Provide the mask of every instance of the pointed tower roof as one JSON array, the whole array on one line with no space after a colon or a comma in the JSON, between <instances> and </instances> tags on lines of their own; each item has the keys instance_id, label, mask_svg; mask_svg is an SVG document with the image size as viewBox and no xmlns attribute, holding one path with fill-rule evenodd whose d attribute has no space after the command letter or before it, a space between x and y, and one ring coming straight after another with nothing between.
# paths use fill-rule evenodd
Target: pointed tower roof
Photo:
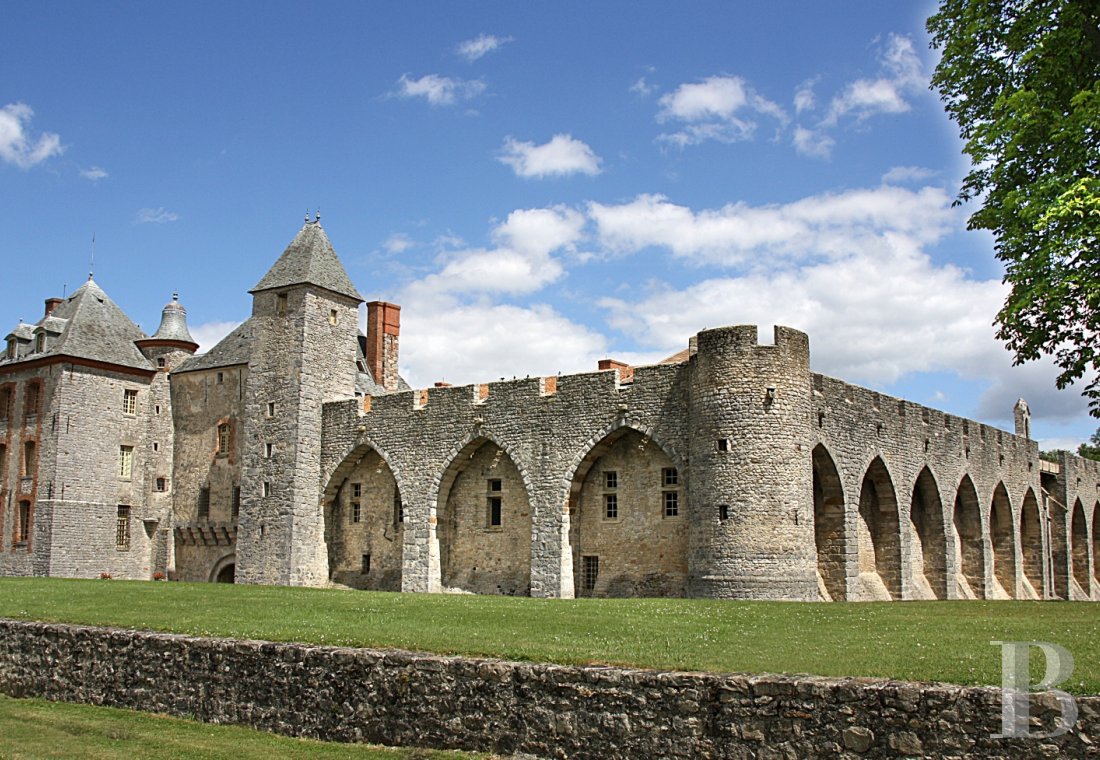
<instances>
[{"instance_id":1,"label":"pointed tower roof","mask_svg":"<svg viewBox=\"0 0 1100 760\"><path fill-rule=\"evenodd\" d=\"M56 307L46 319L61 328L61 334L49 346L43 355L62 355L142 369L153 369L151 365L134 343L147 337L93 280L89 280ZM40 354L23 357L28 359L37 358Z\"/></svg>"},{"instance_id":2,"label":"pointed tower roof","mask_svg":"<svg viewBox=\"0 0 1100 760\"><path fill-rule=\"evenodd\" d=\"M162 317L159 327L152 337L152 340L163 340L180 341L190 343L196 343L189 332L187 324L185 307L179 302L178 293L173 293L171 302L165 305L162 311Z\"/></svg>"},{"instance_id":3,"label":"pointed tower roof","mask_svg":"<svg viewBox=\"0 0 1100 760\"><path fill-rule=\"evenodd\" d=\"M351 282L321 225L319 219L307 221L277 261L250 293L302 284L312 284L359 301L364 300Z\"/></svg>"}]
</instances>

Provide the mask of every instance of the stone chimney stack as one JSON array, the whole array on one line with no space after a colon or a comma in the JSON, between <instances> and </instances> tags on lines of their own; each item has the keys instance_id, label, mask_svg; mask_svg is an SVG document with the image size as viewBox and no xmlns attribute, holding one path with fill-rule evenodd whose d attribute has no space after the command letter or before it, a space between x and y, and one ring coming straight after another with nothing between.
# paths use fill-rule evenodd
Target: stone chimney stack
<instances>
[{"instance_id":1,"label":"stone chimney stack","mask_svg":"<svg viewBox=\"0 0 1100 760\"><path fill-rule=\"evenodd\" d=\"M375 381L387 391L394 391L398 389L398 342L400 326L400 306L382 301L367 302L366 356L367 364Z\"/></svg>"},{"instance_id":2,"label":"stone chimney stack","mask_svg":"<svg viewBox=\"0 0 1100 760\"><path fill-rule=\"evenodd\" d=\"M48 317L55 310L57 306L64 302L63 298L49 298L45 299L45 307L44 316Z\"/></svg>"}]
</instances>

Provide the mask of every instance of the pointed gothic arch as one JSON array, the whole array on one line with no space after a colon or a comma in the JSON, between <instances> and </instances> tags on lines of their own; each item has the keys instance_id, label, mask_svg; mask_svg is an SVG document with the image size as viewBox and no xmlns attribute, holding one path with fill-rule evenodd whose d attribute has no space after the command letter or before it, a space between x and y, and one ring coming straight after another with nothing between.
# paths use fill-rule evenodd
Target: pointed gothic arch
<instances>
[{"instance_id":1,"label":"pointed gothic arch","mask_svg":"<svg viewBox=\"0 0 1100 760\"><path fill-rule=\"evenodd\" d=\"M1043 599L1044 537L1041 514L1033 489L1029 488L1025 494L1020 513L1020 540L1022 567L1022 596L1031 599Z\"/></svg>"},{"instance_id":2,"label":"pointed gothic arch","mask_svg":"<svg viewBox=\"0 0 1100 760\"><path fill-rule=\"evenodd\" d=\"M1072 578L1077 583L1085 599L1090 596L1089 547L1087 522L1082 501L1078 498L1075 502L1073 507L1071 527L1071 554Z\"/></svg>"},{"instance_id":3,"label":"pointed gothic arch","mask_svg":"<svg viewBox=\"0 0 1100 760\"><path fill-rule=\"evenodd\" d=\"M869 464L861 483L859 506L857 518L857 541L859 580L859 600L885 600L901 598L901 562L899 520L896 495L891 477L881 457L877 457Z\"/></svg>"},{"instance_id":4,"label":"pointed gothic arch","mask_svg":"<svg viewBox=\"0 0 1100 760\"><path fill-rule=\"evenodd\" d=\"M943 507L937 482L927 466L921 470L914 484L910 509L910 564L914 593L918 598L935 599L945 599L947 595L946 532L943 515Z\"/></svg>"},{"instance_id":5,"label":"pointed gothic arch","mask_svg":"<svg viewBox=\"0 0 1100 760\"><path fill-rule=\"evenodd\" d=\"M573 560L574 596L632 597L683 596L687 594L688 556L688 511L687 494L680 468L667 451L644 431L622 423L605 432L602 439L586 443L586 451L574 465L568 492L568 549Z\"/></svg>"},{"instance_id":6,"label":"pointed gothic arch","mask_svg":"<svg viewBox=\"0 0 1100 760\"><path fill-rule=\"evenodd\" d=\"M504 446L486 434L470 435L457 449L438 481L435 536L439 549L441 586L482 594L530 596L531 572L532 510L529 497L530 481Z\"/></svg>"},{"instance_id":7,"label":"pointed gothic arch","mask_svg":"<svg viewBox=\"0 0 1100 760\"><path fill-rule=\"evenodd\" d=\"M1012 517L1012 509L1007 490L1002 483L998 483L994 491L990 509L989 526L993 565L991 579L993 587L993 596L997 598L1017 598L1016 581L1016 535Z\"/></svg>"},{"instance_id":8,"label":"pointed gothic arch","mask_svg":"<svg viewBox=\"0 0 1100 760\"><path fill-rule=\"evenodd\" d=\"M1100 500L1098 500L1094 506L1091 524L1092 524L1092 542L1093 564L1093 576L1100 584Z\"/></svg>"},{"instance_id":9,"label":"pointed gothic arch","mask_svg":"<svg viewBox=\"0 0 1100 760\"><path fill-rule=\"evenodd\" d=\"M984 576L984 555L981 516L981 512L976 489L969 475L963 475L956 492L952 523L955 547L956 584L958 597L964 599L978 599L985 598Z\"/></svg>"},{"instance_id":10,"label":"pointed gothic arch","mask_svg":"<svg viewBox=\"0 0 1100 760\"><path fill-rule=\"evenodd\" d=\"M846 529L845 501L842 481L834 460L824 444L817 444L812 453L815 546L817 555L817 570L819 594L823 600L838 601L847 599L846 568L848 539Z\"/></svg>"}]
</instances>

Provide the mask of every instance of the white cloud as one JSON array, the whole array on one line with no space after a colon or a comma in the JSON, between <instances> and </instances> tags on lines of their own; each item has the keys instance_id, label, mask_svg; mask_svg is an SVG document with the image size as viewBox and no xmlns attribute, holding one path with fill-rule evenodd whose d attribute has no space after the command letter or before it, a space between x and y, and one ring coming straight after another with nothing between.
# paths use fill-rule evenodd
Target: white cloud
<instances>
[{"instance_id":1,"label":"white cloud","mask_svg":"<svg viewBox=\"0 0 1100 760\"><path fill-rule=\"evenodd\" d=\"M916 191L886 186L806 198L789 204L752 207L744 203L731 204L715 210L696 211L673 203L662 195L642 195L629 202L615 206L590 202L588 212L595 225L600 243L611 252L630 253L652 246L662 247L695 263L729 267L772 268L786 261L845 257L855 248L900 234L923 243L936 241L946 233L950 220L950 199L942 189L926 188Z\"/></svg>"},{"instance_id":2,"label":"white cloud","mask_svg":"<svg viewBox=\"0 0 1100 760\"><path fill-rule=\"evenodd\" d=\"M929 168L914 166L897 166L892 168L882 176L882 181L887 184L892 184L908 182L917 182L922 181L936 175L935 171Z\"/></svg>"},{"instance_id":3,"label":"white cloud","mask_svg":"<svg viewBox=\"0 0 1100 760\"><path fill-rule=\"evenodd\" d=\"M812 110L816 105L816 100L813 89L815 82L814 80L808 80L800 85L796 90L794 98L794 104L796 113L800 114L804 111Z\"/></svg>"},{"instance_id":4,"label":"white cloud","mask_svg":"<svg viewBox=\"0 0 1100 760\"><path fill-rule=\"evenodd\" d=\"M134 224L156 223L160 224L177 221L180 217L177 213L170 211L163 207L151 208L146 207L138 210L135 217Z\"/></svg>"},{"instance_id":5,"label":"white cloud","mask_svg":"<svg viewBox=\"0 0 1100 760\"><path fill-rule=\"evenodd\" d=\"M799 126L795 128L792 140L796 150L799 154L817 158L829 158L836 141L823 132Z\"/></svg>"},{"instance_id":6,"label":"white cloud","mask_svg":"<svg viewBox=\"0 0 1100 760\"><path fill-rule=\"evenodd\" d=\"M525 178L543 178L553 176L565 176L578 173L594 175L599 173L602 160L587 144L567 134L557 134L548 142L538 146L531 142L520 142L510 137L506 138L499 160L511 167L517 176Z\"/></svg>"},{"instance_id":7,"label":"white cloud","mask_svg":"<svg viewBox=\"0 0 1100 760\"><path fill-rule=\"evenodd\" d=\"M12 103L0 108L0 160L14 165L22 169L29 169L53 156L60 155L64 150L58 134L46 132L33 139L27 130L34 111L24 103Z\"/></svg>"},{"instance_id":8,"label":"white cloud","mask_svg":"<svg viewBox=\"0 0 1100 760\"><path fill-rule=\"evenodd\" d=\"M628 90L642 97L647 97L655 91L656 87L649 84L644 76L634 82Z\"/></svg>"},{"instance_id":9,"label":"white cloud","mask_svg":"<svg viewBox=\"0 0 1100 760\"><path fill-rule=\"evenodd\" d=\"M485 83L479 80L465 80L429 74L414 80L404 73L398 81L397 95L405 98L424 97L432 106L451 105L460 100L468 100L481 94L486 88Z\"/></svg>"},{"instance_id":10,"label":"white cloud","mask_svg":"<svg viewBox=\"0 0 1100 760\"><path fill-rule=\"evenodd\" d=\"M391 254L400 254L411 247L415 244L410 237L403 233L394 233L387 238L382 244L386 251Z\"/></svg>"},{"instance_id":11,"label":"white cloud","mask_svg":"<svg viewBox=\"0 0 1100 760\"><path fill-rule=\"evenodd\" d=\"M88 168L79 170L81 176L94 182L109 176L108 172L100 166L92 166Z\"/></svg>"},{"instance_id":12,"label":"white cloud","mask_svg":"<svg viewBox=\"0 0 1100 760\"><path fill-rule=\"evenodd\" d=\"M842 93L832 100L829 112L823 123L831 125L836 124L841 117L851 114L861 121L873 115L884 113L901 113L909 110L908 96L923 89L927 83L912 40L907 37L891 34L880 54L881 75L873 79L859 79L849 84Z\"/></svg>"},{"instance_id":13,"label":"white cloud","mask_svg":"<svg viewBox=\"0 0 1100 760\"><path fill-rule=\"evenodd\" d=\"M551 254L560 251L573 251L583 235L585 219L581 212L561 206L547 208L515 210L492 231L493 248L475 248L444 252L439 258L440 270L408 286L407 290L413 298L427 300L447 293L486 294L519 294L532 293L559 279L565 273L561 262Z\"/></svg>"},{"instance_id":14,"label":"white cloud","mask_svg":"<svg viewBox=\"0 0 1100 760\"><path fill-rule=\"evenodd\" d=\"M983 392L978 401L977 416L1011 422L1013 408L1018 398L1025 398L1035 416L1041 415L1045 421L1070 421L1084 419L1088 414L1088 401L1072 388L1062 392L1056 389L1055 380L1060 370L1049 357L1044 356L1040 360L1026 363L1013 369L1010 376L1006 374L995 377L991 386ZM1002 350L1002 363L1010 362L1010 356L1007 350Z\"/></svg>"},{"instance_id":15,"label":"white cloud","mask_svg":"<svg viewBox=\"0 0 1100 760\"><path fill-rule=\"evenodd\" d=\"M194 339L199 345L198 353L205 353L212 348L233 330L242 323L238 321L212 321L188 327L189 331Z\"/></svg>"},{"instance_id":16,"label":"white cloud","mask_svg":"<svg viewBox=\"0 0 1100 760\"><path fill-rule=\"evenodd\" d=\"M483 33L472 39L464 41L457 46L456 53L470 62L474 62L487 54L496 50L505 44L512 41L512 37L499 37Z\"/></svg>"},{"instance_id":17,"label":"white cloud","mask_svg":"<svg viewBox=\"0 0 1100 760\"><path fill-rule=\"evenodd\" d=\"M788 121L785 111L775 103L755 93L740 76L711 76L701 82L682 84L675 90L662 96L659 100L660 109L657 115L658 123L678 122L683 125L678 131L661 135L661 139L683 147L711 140L729 143L750 139L758 125L751 114L768 116L782 123Z\"/></svg>"}]
</instances>

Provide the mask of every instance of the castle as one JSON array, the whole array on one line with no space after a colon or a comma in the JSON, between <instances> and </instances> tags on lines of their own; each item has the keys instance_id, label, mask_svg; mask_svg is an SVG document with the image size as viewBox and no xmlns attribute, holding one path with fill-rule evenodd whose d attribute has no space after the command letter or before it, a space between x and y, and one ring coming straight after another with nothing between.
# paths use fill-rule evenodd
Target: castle
<instances>
[{"instance_id":1,"label":"castle","mask_svg":"<svg viewBox=\"0 0 1100 760\"><path fill-rule=\"evenodd\" d=\"M1017 403L1014 434L811 372L807 335L781 326L762 341L755 325L702 330L684 351L656 365L634 367L606 359L591 373L411 390L398 374L400 307L386 302L367 303L366 335L359 331L360 297L317 219L308 221L252 291L252 316L205 354L196 355L183 307L173 295L153 336L146 336L92 279L65 299L47 298L42 320L13 329L0 364L0 574L216 581L432 592L446 590L547 597L650 596L815 600L1002 598L1100 599L1100 464L1070 455L1045 463L1030 436L1027 404Z\"/></svg>"}]
</instances>

